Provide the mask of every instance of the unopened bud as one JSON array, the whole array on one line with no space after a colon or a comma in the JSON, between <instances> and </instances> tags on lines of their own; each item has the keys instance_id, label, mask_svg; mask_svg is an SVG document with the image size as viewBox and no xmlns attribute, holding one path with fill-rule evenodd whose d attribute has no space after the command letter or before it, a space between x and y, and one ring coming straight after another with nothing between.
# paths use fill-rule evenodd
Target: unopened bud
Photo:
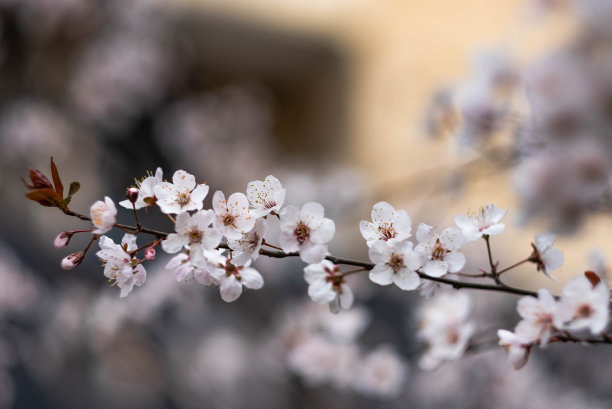
<instances>
[{"instance_id":1,"label":"unopened bud","mask_svg":"<svg viewBox=\"0 0 612 409\"><path fill-rule=\"evenodd\" d=\"M71 254L64 258L61 262L61 268L65 270L70 270L74 268L79 265L83 261L85 253L83 251L79 251Z\"/></svg>"},{"instance_id":2,"label":"unopened bud","mask_svg":"<svg viewBox=\"0 0 612 409\"><path fill-rule=\"evenodd\" d=\"M127 199L133 204L137 201L139 193L139 191L137 188L133 187L127 189L126 194Z\"/></svg>"},{"instance_id":3,"label":"unopened bud","mask_svg":"<svg viewBox=\"0 0 612 409\"><path fill-rule=\"evenodd\" d=\"M156 251L154 247L148 247L147 249L146 247L144 254L144 258L149 261L151 261L155 259Z\"/></svg>"},{"instance_id":4,"label":"unopened bud","mask_svg":"<svg viewBox=\"0 0 612 409\"><path fill-rule=\"evenodd\" d=\"M59 249L66 247L69 243L73 233L64 231L65 232L61 232L55 239L54 242L54 246Z\"/></svg>"}]
</instances>

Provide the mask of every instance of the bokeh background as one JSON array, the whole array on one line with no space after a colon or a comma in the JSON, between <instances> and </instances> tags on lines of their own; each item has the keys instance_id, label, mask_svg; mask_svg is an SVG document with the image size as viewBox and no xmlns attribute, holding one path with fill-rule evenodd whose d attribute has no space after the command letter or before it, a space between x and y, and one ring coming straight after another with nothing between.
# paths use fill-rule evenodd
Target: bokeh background
<instances>
[{"instance_id":1,"label":"bokeh background","mask_svg":"<svg viewBox=\"0 0 612 409\"><path fill-rule=\"evenodd\" d=\"M441 227L452 224L454 216L491 202L509 209L506 232L493 240L494 255L504 266L528 256L534 233L554 230L567 261L553 282L527 264L507 276L507 282L533 289L545 286L558 292L564 282L587 268L602 269L612 250L609 195L612 82L611 7L594 0L436 0L424 2L405 0L267 1L229 0L0 0L0 327L0 408L172 408L313 407L606 408L612 396L608 387L610 348L561 345L535 352L529 365L518 373L512 370L501 347L486 348L431 372L420 371L417 360L424 347L415 336L422 296L374 286L363 275L349 277L357 302L354 310L333 316L309 302L299 260L257 260L266 283L264 290L245 293L236 303L224 304L215 289L176 281L162 254L148 268L148 281L124 300L107 284L93 253L74 271L60 270L61 257L86 245L86 237L75 237L67 251L52 247L58 232L87 226L27 200L20 180L32 166L46 173L52 155L66 184L77 179L82 187L70 207L81 212L106 195L119 202L132 181L161 166L166 177L181 168L223 192L245 191L247 183L273 173L287 189L289 205L319 200L338 228L329 250L336 255L366 260L367 248L357 229L376 201L385 200L410 212L414 228L421 221ZM516 297L474 293L473 304L478 337L495 342L495 329L514 327ZM365 359L382 350L392 356L382 364L395 381L373 390L367 380L347 381L347 362ZM465 247L470 271L488 264L480 242ZM142 220L152 227L169 230L169 221L150 211ZM132 223L130 212L120 212L119 222Z\"/></svg>"}]
</instances>

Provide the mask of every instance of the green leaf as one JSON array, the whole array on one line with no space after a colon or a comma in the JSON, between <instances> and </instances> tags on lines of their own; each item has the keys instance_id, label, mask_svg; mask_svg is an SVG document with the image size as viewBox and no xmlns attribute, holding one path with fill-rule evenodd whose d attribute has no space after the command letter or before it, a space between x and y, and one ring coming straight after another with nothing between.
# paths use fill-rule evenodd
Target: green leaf
<instances>
[{"instance_id":1,"label":"green leaf","mask_svg":"<svg viewBox=\"0 0 612 409\"><path fill-rule=\"evenodd\" d=\"M80 187L80 183L76 181L75 181L71 183L69 187L68 197L71 197L79 191Z\"/></svg>"}]
</instances>

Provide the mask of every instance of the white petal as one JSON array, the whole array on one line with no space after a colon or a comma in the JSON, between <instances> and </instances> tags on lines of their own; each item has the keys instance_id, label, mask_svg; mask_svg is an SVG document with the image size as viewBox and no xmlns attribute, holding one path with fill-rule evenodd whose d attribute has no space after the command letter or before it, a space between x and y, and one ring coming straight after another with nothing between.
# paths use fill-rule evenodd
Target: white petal
<instances>
[{"instance_id":1,"label":"white petal","mask_svg":"<svg viewBox=\"0 0 612 409\"><path fill-rule=\"evenodd\" d=\"M328 252L327 245L322 244L318 244L312 243L307 241L300 246L300 258L305 262L310 264L319 263L324 259Z\"/></svg>"},{"instance_id":2,"label":"white petal","mask_svg":"<svg viewBox=\"0 0 612 409\"><path fill-rule=\"evenodd\" d=\"M324 207L320 203L314 202L309 202L304 205L301 210L300 214L304 220L311 220L322 219L324 216Z\"/></svg>"},{"instance_id":3,"label":"white petal","mask_svg":"<svg viewBox=\"0 0 612 409\"><path fill-rule=\"evenodd\" d=\"M369 249L368 253L371 261L376 264L383 264L389 261L389 258L392 252L391 248L386 242L380 241L375 241Z\"/></svg>"},{"instance_id":4,"label":"white petal","mask_svg":"<svg viewBox=\"0 0 612 409\"><path fill-rule=\"evenodd\" d=\"M465 257L463 253L459 252L451 251L453 252L447 253L444 257L444 261L448 263L448 272L456 272L460 270L464 267L465 263Z\"/></svg>"},{"instance_id":5,"label":"white petal","mask_svg":"<svg viewBox=\"0 0 612 409\"><path fill-rule=\"evenodd\" d=\"M341 292L339 295L338 294L340 307L345 310L350 308L353 304L354 300L354 296L352 291L349 286L345 285L347 284L342 284L340 288L341 288Z\"/></svg>"},{"instance_id":6,"label":"white petal","mask_svg":"<svg viewBox=\"0 0 612 409\"><path fill-rule=\"evenodd\" d=\"M264 286L264 281L262 275L256 270L252 268L245 268L241 271L242 283L246 288L253 289L260 289Z\"/></svg>"},{"instance_id":7,"label":"white petal","mask_svg":"<svg viewBox=\"0 0 612 409\"><path fill-rule=\"evenodd\" d=\"M173 233L168 235L168 236L161 244L164 251L168 253L175 253L182 249L184 245L189 244L187 239L176 234Z\"/></svg>"},{"instance_id":8,"label":"white petal","mask_svg":"<svg viewBox=\"0 0 612 409\"><path fill-rule=\"evenodd\" d=\"M434 228L424 223L420 223L417 229L416 236L419 243L431 241L435 239L435 235Z\"/></svg>"},{"instance_id":9,"label":"white petal","mask_svg":"<svg viewBox=\"0 0 612 409\"><path fill-rule=\"evenodd\" d=\"M393 283L393 278L394 274L391 268L385 264L376 264L369 273L370 280L377 284L382 285L388 285Z\"/></svg>"},{"instance_id":10,"label":"white petal","mask_svg":"<svg viewBox=\"0 0 612 409\"><path fill-rule=\"evenodd\" d=\"M384 223L390 223L392 220L392 216L395 210L392 205L386 202L382 201L375 204L372 209L371 216L372 220L375 224L380 225Z\"/></svg>"},{"instance_id":11,"label":"white petal","mask_svg":"<svg viewBox=\"0 0 612 409\"><path fill-rule=\"evenodd\" d=\"M178 170L174 173L173 178L173 183L180 192L189 191L193 190L196 185L195 178L194 176L182 170Z\"/></svg>"},{"instance_id":12,"label":"white petal","mask_svg":"<svg viewBox=\"0 0 612 409\"><path fill-rule=\"evenodd\" d=\"M405 290L414 290L419 286L420 282L420 277L416 272L405 269L394 275L393 281L400 289Z\"/></svg>"},{"instance_id":13,"label":"white petal","mask_svg":"<svg viewBox=\"0 0 612 409\"><path fill-rule=\"evenodd\" d=\"M318 281L309 285L308 290L308 294L311 299L316 303L321 304L327 304L331 302L336 298L337 294L333 291L332 284L328 282L322 281Z\"/></svg>"},{"instance_id":14,"label":"white petal","mask_svg":"<svg viewBox=\"0 0 612 409\"><path fill-rule=\"evenodd\" d=\"M324 244L329 242L333 237L335 233L335 223L330 219L324 217L323 221L319 227L311 232L311 240L315 243L320 244Z\"/></svg>"},{"instance_id":15,"label":"white petal","mask_svg":"<svg viewBox=\"0 0 612 409\"><path fill-rule=\"evenodd\" d=\"M446 262L439 260L431 260L426 262L423 270L425 274L434 277L440 277L444 275L448 272L448 265Z\"/></svg>"},{"instance_id":16,"label":"white petal","mask_svg":"<svg viewBox=\"0 0 612 409\"><path fill-rule=\"evenodd\" d=\"M241 283L237 281L233 275L225 278L221 282L220 288L220 292L222 299L226 302L232 302L239 298L242 292L242 287Z\"/></svg>"}]
</instances>

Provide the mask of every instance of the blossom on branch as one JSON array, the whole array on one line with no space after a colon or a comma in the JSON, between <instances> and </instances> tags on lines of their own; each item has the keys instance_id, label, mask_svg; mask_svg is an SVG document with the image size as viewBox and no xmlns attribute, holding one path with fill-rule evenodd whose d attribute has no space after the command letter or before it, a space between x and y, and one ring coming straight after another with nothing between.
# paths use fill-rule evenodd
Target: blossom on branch
<instances>
[{"instance_id":1,"label":"blossom on branch","mask_svg":"<svg viewBox=\"0 0 612 409\"><path fill-rule=\"evenodd\" d=\"M541 346L545 346L548 342L552 334L555 329L554 324L559 311L558 304L550 292L546 289L540 289L538 292L538 298L527 296L520 299L517 305L517 309L524 321L524 325L529 325L533 327L531 333L536 333Z\"/></svg>"},{"instance_id":2,"label":"blossom on branch","mask_svg":"<svg viewBox=\"0 0 612 409\"><path fill-rule=\"evenodd\" d=\"M372 222L362 220L360 223L360 232L367 242L369 248L377 241L386 241L390 243L402 241L411 236L411 220L405 210L395 210L393 206L386 202L378 202L373 206L371 214Z\"/></svg>"},{"instance_id":3,"label":"blossom on branch","mask_svg":"<svg viewBox=\"0 0 612 409\"><path fill-rule=\"evenodd\" d=\"M136 239L136 235L127 234L123 237L121 245L114 243L113 240L105 236L101 236L99 240L99 245L101 250L96 253L97 257L104 263L104 275L115 283L121 289L120 298L126 297L132 290L135 285L140 286L146 281L146 271L140 262L129 253L137 250Z\"/></svg>"},{"instance_id":4,"label":"blossom on branch","mask_svg":"<svg viewBox=\"0 0 612 409\"><path fill-rule=\"evenodd\" d=\"M186 211L199 210L203 208L203 201L209 191L209 187L205 184L196 184L194 176L182 170L177 170L172 177L173 183L163 182L156 184L153 188L154 195L157 199L156 203L164 214L177 214Z\"/></svg>"},{"instance_id":5,"label":"blossom on branch","mask_svg":"<svg viewBox=\"0 0 612 409\"><path fill-rule=\"evenodd\" d=\"M229 239L237 240L241 238L243 234L249 232L254 227L256 219L251 213L249 209L249 205L247 197L241 193L234 193L226 200L222 191L216 191L213 197L212 205L216 216L214 222L216 227Z\"/></svg>"},{"instance_id":6,"label":"blossom on branch","mask_svg":"<svg viewBox=\"0 0 612 409\"><path fill-rule=\"evenodd\" d=\"M264 237L267 231L267 221L263 218L258 218L254 227L248 233L243 233L241 238L237 239L228 239L227 243L231 250L232 248L232 262L237 265L244 265L250 260L255 261L259 255L259 251L263 243Z\"/></svg>"},{"instance_id":7,"label":"blossom on branch","mask_svg":"<svg viewBox=\"0 0 612 409\"><path fill-rule=\"evenodd\" d=\"M286 189L283 188L279 180L275 176L269 175L262 181L253 181L248 184L247 189L247 197L253 209L253 213L258 217L264 216L273 212L278 213L284 202L286 194Z\"/></svg>"},{"instance_id":8,"label":"blossom on branch","mask_svg":"<svg viewBox=\"0 0 612 409\"><path fill-rule=\"evenodd\" d=\"M212 250L220 243L221 237L221 232L216 228L211 226L214 219L214 214L212 210L201 210L191 215L187 212L183 212L178 215L176 219L175 229L177 233L169 234L165 240L161 243L163 250L168 253L175 253L181 250L185 246L189 246L190 252L190 259L194 264L199 266L204 264L204 250Z\"/></svg>"},{"instance_id":9,"label":"blossom on branch","mask_svg":"<svg viewBox=\"0 0 612 409\"><path fill-rule=\"evenodd\" d=\"M595 284L585 276L581 275L569 281L564 287L561 296L560 307L560 311L554 324L560 328L566 328L573 331L589 329L593 335L599 334L605 329L608 324L609 318L609 301L610 297L608 285L601 280Z\"/></svg>"},{"instance_id":10,"label":"blossom on branch","mask_svg":"<svg viewBox=\"0 0 612 409\"><path fill-rule=\"evenodd\" d=\"M150 175L140 181L135 181L138 189L138 195L136 200L132 206L131 200L124 200L119 203L122 207L131 209L134 205L135 209L139 209L156 204L157 200L155 193L155 187L163 182L163 172L160 166L158 167L154 176Z\"/></svg>"},{"instance_id":11,"label":"blossom on branch","mask_svg":"<svg viewBox=\"0 0 612 409\"><path fill-rule=\"evenodd\" d=\"M416 270L422 266L422 259L420 255L412 249L413 244L408 241L388 243L382 241L378 241L373 243L369 250L369 256L371 260L376 265L370 271L369 276L370 280L380 285L388 285L392 283L396 284L401 290L414 290L420 285L420 278Z\"/></svg>"},{"instance_id":12,"label":"blossom on branch","mask_svg":"<svg viewBox=\"0 0 612 409\"><path fill-rule=\"evenodd\" d=\"M500 222L503 217L507 214L508 209L502 210L493 204L488 204L474 213L468 213L468 215L459 215L455 217L455 223L462 231L465 240L469 242L474 241L486 235L488 236L501 234L504 230L505 224Z\"/></svg>"},{"instance_id":13,"label":"blossom on branch","mask_svg":"<svg viewBox=\"0 0 612 409\"><path fill-rule=\"evenodd\" d=\"M204 254L208 265L201 267L207 270L208 268L212 277L219 285L221 297L225 302L232 302L239 298L243 290L243 286L249 289L261 289L264 284L263 278L259 272L250 266L250 261L242 266L235 265L230 258L225 256L222 251L209 251Z\"/></svg>"},{"instance_id":14,"label":"blossom on branch","mask_svg":"<svg viewBox=\"0 0 612 409\"><path fill-rule=\"evenodd\" d=\"M207 286L219 283L210 275L211 268L207 266L209 268L201 268L192 263L190 259L189 249L187 249L187 253L181 253L172 258L166 265L166 269L174 271L178 282L185 282L190 281L195 278L200 284Z\"/></svg>"},{"instance_id":15,"label":"blossom on branch","mask_svg":"<svg viewBox=\"0 0 612 409\"><path fill-rule=\"evenodd\" d=\"M345 279L339 270L339 267L330 261L324 260L316 264L311 264L304 268L304 278L309 285L308 290L308 294L315 303L322 304L328 304L331 312L336 313L343 309L348 309L352 306L354 299L352 291L345 283Z\"/></svg>"},{"instance_id":16,"label":"blossom on branch","mask_svg":"<svg viewBox=\"0 0 612 409\"><path fill-rule=\"evenodd\" d=\"M540 233L535 236L535 243L532 243L533 252L529 260L535 263L538 271L542 271L546 276L550 278L550 272L559 268L563 265L564 259L563 253L559 249L551 247L555 239L555 235L551 233Z\"/></svg>"},{"instance_id":17,"label":"blossom on branch","mask_svg":"<svg viewBox=\"0 0 612 409\"><path fill-rule=\"evenodd\" d=\"M104 201L97 201L91 206L90 211L91 221L95 228L92 232L94 234L104 234L112 229L116 222L117 210L113 201L107 196Z\"/></svg>"},{"instance_id":18,"label":"blossom on branch","mask_svg":"<svg viewBox=\"0 0 612 409\"><path fill-rule=\"evenodd\" d=\"M422 222L418 227L416 235L419 243L414 249L419 253L427 260L424 265L423 272L428 275L434 277L441 277L449 272L451 273L459 271L465 264L465 257L462 253L458 251L465 241L460 230L455 227L449 227L439 234L435 233L434 228Z\"/></svg>"},{"instance_id":19,"label":"blossom on branch","mask_svg":"<svg viewBox=\"0 0 612 409\"><path fill-rule=\"evenodd\" d=\"M300 256L303 261L310 264L315 264L321 262L326 256L328 251L327 244L333 237L335 233L335 223L330 219L324 217L324 209L322 205L316 202L309 202L304 205L301 210L294 206L288 206L283 209L280 214L280 223L281 233L279 242L282 249L287 253L294 252L299 252Z\"/></svg>"}]
</instances>

